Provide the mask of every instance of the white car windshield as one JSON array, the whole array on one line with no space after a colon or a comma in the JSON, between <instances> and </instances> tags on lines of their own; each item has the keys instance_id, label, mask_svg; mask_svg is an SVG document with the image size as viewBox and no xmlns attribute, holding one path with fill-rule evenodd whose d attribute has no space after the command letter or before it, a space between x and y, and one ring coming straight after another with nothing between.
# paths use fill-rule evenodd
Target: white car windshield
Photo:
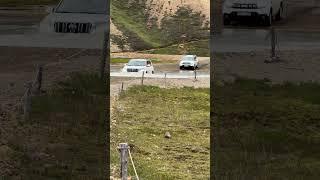
<instances>
[{"instance_id":1,"label":"white car windshield","mask_svg":"<svg viewBox=\"0 0 320 180\"><path fill-rule=\"evenodd\" d=\"M59 13L76 13L95 14L106 14L107 12L107 0L63 0L56 9L56 12Z\"/></svg>"},{"instance_id":2,"label":"white car windshield","mask_svg":"<svg viewBox=\"0 0 320 180\"><path fill-rule=\"evenodd\" d=\"M140 61L134 60L130 60L127 65L130 66L146 66L146 61Z\"/></svg>"},{"instance_id":3,"label":"white car windshield","mask_svg":"<svg viewBox=\"0 0 320 180\"><path fill-rule=\"evenodd\" d=\"M186 56L187 57L183 57L182 60L183 61L194 61L194 57Z\"/></svg>"}]
</instances>

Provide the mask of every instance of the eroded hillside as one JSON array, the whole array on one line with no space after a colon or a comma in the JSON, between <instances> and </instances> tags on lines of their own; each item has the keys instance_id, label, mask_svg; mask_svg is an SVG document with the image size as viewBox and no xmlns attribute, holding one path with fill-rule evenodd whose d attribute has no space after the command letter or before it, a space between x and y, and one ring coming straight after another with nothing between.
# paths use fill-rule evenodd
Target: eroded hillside
<instances>
[{"instance_id":1,"label":"eroded hillside","mask_svg":"<svg viewBox=\"0 0 320 180\"><path fill-rule=\"evenodd\" d=\"M196 24L202 23L204 25L208 25L209 21L210 7L210 0L174 0L176 1L168 0L113 0L111 3L111 50L113 52L124 50L128 50L145 49L165 46L169 44L174 44L174 42L170 42L163 39L163 32L160 30L169 26L163 27L163 22L166 17L173 16L178 16L177 13L181 16L186 16L191 20L191 16L196 19ZM175 33L174 28L171 33ZM184 7L184 11L180 10ZM196 39L200 39L203 37L199 37ZM168 21L166 21L169 25Z\"/></svg>"}]
</instances>

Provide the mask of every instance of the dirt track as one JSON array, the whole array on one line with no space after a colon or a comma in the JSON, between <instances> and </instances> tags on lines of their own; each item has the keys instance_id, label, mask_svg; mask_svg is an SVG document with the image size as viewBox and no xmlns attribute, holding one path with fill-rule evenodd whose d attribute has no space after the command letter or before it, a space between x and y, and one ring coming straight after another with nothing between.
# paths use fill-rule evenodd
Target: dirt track
<instances>
[{"instance_id":1,"label":"dirt track","mask_svg":"<svg viewBox=\"0 0 320 180\"><path fill-rule=\"evenodd\" d=\"M270 57L270 52L240 53L225 53L221 55L216 56L214 70L216 79L223 80L231 81L238 77L250 78L257 79L262 79L266 78L271 80L275 83L281 83L286 81L295 82L304 82L313 81L320 82L320 52L316 50L305 50L301 51L284 51L279 53L281 62L272 63L268 64L263 62Z\"/></svg>"}]
</instances>

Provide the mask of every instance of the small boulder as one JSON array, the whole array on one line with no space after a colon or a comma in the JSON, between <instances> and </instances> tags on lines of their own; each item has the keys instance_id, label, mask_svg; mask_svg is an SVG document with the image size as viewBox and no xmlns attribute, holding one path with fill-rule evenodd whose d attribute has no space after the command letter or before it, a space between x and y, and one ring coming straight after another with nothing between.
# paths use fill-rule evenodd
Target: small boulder
<instances>
[{"instance_id":1,"label":"small boulder","mask_svg":"<svg viewBox=\"0 0 320 180\"><path fill-rule=\"evenodd\" d=\"M165 138L171 139L169 138L171 138L171 134L168 132L165 133Z\"/></svg>"}]
</instances>

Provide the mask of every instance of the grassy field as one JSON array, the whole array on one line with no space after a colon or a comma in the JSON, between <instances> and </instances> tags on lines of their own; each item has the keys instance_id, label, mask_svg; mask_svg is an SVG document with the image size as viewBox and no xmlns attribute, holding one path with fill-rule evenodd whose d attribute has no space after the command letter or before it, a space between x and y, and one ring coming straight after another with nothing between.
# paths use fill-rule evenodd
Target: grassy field
<instances>
[{"instance_id":1,"label":"grassy field","mask_svg":"<svg viewBox=\"0 0 320 180\"><path fill-rule=\"evenodd\" d=\"M19 125L16 135L9 140L10 147L16 152L14 158L18 165L16 174L24 179L105 179L106 157L105 143L106 131L104 126L106 101L105 102L106 92L105 83L100 81L98 75L90 73L83 73L79 74L74 74L67 80L56 85L56 87L45 94L32 99L32 110L30 120Z\"/></svg>"},{"instance_id":2,"label":"grassy field","mask_svg":"<svg viewBox=\"0 0 320 180\"><path fill-rule=\"evenodd\" d=\"M42 5L55 4L60 1L58 0L1 0L0 2L0 6L13 6L30 5Z\"/></svg>"},{"instance_id":3,"label":"grassy field","mask_svg":"<svg viewBox=\"0 0 320 180\"><path fill-rule=\"evenodd\" d=\"M115 125L111 128L111 167L117 170L115 174L119 174L119 153L116 148L120 142L128 142L132 149L133 158L139 175L141 179L155 180L192 179L207 179L209 176L209 152L210 148L209 139L209 89L195 89L191 88L173 89L163 89L151 86L136 86L131 88L122 95L114 110L112 121L116 121ZM167 140L164 136L167 131L171 133L172 138ZM129 165L129 172L131 176L134 176L132 165Z\"/></svg>"},{"instance_id":4,"label":"grassy field","mask_svg":"<svg viewBox=\"0 0 320 180\"><path fill-rule=\"evenodd\" d=\"M320 96L318 92L320 91L320 84L308 83L297 85L287 83L282 85L272 85L266 80L255 80L239 79L235 83L230 84L217 83L213 88L213 112L214 119L217 123L217 130L218 143L216 156L217 162L218 179L244 179L248 180L252 179L259 180L273 179L278 180L296 180L300 179L307 180L315 180L320 178L320 156L318 152L320 151Z\"/></svg>"},{"instance_id":5,"label":"grassy field","mask_svg":"<svg viewBox=\"0 0 320 180\"><path fill-rule=\"evenodd\" d=\"M184 44L184 48L186 49L186 53L184 54L195 54L198 56L210 57L209 44L209 40L198 40L200 41L196 41ZM183 52L181 48L180 49L178 45L171 45L171 46L149 50L143 51L141 51L145 53L158 54L171 54L169 55L183 54Z\"/></svg>"}]
</instances>

